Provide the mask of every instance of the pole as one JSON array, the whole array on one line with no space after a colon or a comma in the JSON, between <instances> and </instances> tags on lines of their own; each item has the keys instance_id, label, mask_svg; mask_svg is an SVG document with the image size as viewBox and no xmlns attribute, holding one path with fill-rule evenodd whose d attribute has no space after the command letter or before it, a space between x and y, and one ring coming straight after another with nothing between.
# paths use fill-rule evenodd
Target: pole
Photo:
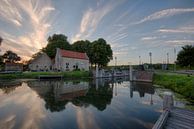
<instances>
[{"instance_id":1,"label":"pole","mask_svg":"<svg viewBox=\"0 0 194 129\"><path fill-rule=\"evenodd\" d=\"M117 57L115 57L115 68L117 65Z\"/></svg>"},{"instance_id":2,"label":"pole","mask_svg":"<svg viewBox=\"0 0 194 129\"><path fill-rule=\"evenodd\" d=\"M149 52L150 60L150 67L152 70L152 54L153 53Z\"/></svg>"},{"instance_id":3,"label":"pole","mask_svg":"<svg viewBox=\"0 0 194 129\"><path fill-rule=\"evenodd\" d=\"M176 48L174 48L174 71L176 71Z\"/></svg>"},{"instance_id":4,"label":"pole","mask_svg":"<svg viewBox=\"0 0 194 129\"><path fill-rule=\"evenodd\" d=\"M130 81L133 81L133 77L131 76L133 76L132 72L133 72L132 66L130 64Z\"/></svg>"},{"instance_id":5,"label":"pole","mask_svg":"<svg viewBox=\"0 0 194 129\"><path fill-rule=\"evenodd\" d=\"M167 51L167 68L168 70L169 58L169 53Z\"/></svg>"},{"instance_id":6,"label":"pole","mask_svg":"<svg viewBox=\"0 0 194 129\"><path fill-rule=\"evenodd\" d=\"M139 65L141 65L141 56L139 56Z\"/></svg>"}]
</instances>

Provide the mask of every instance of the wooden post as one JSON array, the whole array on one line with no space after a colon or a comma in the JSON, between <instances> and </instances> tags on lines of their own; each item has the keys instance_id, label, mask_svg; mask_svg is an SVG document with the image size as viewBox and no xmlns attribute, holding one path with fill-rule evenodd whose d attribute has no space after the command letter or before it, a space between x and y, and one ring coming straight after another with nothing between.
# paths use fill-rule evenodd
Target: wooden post
<instances>
[{"instance_id":1,"label":"wooden post","mask_svg":"<svg viewBox=\"0 0 194 129\"><path fill-rule=\"evenodd\" d=\"M163 105L163 110L169 110L174 106L174 102L172 93L170 92L164 92Z\"/></svg>"},{"instance_id":2,"label":"wooden post","mask_svg":"<svg viewBox=\"0 0 194 129\"><path fill-rule=\"evenodd\" d=\"M130 81L133 81L133 77L131 76L133 76L132 72L133 72L132 66L130 64Z\"/></svg>"}]
</instances>

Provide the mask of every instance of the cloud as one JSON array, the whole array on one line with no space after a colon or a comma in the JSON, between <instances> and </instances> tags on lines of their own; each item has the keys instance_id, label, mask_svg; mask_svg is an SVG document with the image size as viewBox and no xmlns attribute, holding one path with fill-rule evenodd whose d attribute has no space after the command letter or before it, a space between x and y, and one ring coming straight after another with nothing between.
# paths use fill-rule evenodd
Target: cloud
<instances>
[{"instance_id":1,"label":"cloud","mask_svg":"<svg viewBox=\"0 0 194 129\"><path fill-rule=\"evenodd\" d=\"M181 27L183 28L173 29L159 29L158 32L167 33L189 33L193 34L194 32L194 27Z\"/></svg>"},{"instance_id":2,"label":"cloud","mask_svg":"<svg viewBox=\"0 0 194 129\"><path fill-rule=\"evenodd\" d=\"M21 15L20 12L15 5L15 3L13 2L8 1L10 0L1 0L0 3L0 15L1 19L10 22L8 23L12 23L17 26L21 26L22 24L21 25L22 20L23 20Z\"/></svg>"},{"instance_id":3,"label":"cloud","mask_svg":"<svg viewBox=\"0 0 194 129\"><path fill-rule=\"evenodd\" d=\"M166 42L166 43L174 46L181 46L191 44L189 45L194 45L194 40L169 40L167 41Z\"/></svg>"},{"instance_id":4,"label":"cloud","mask_svg":"<svg viewBox=\"0 0 194 129\"><path fill-rule=\"evenodd\" d=\"M111 7L105 7L95 10L91 9L91 8L87 10L83 16L81 21L80 28L79 32L74 36L76 37L73 37L72 41L74 41L78 40L83 37L88 37L95 31L97 26L98 26L99 23L102 19L111 9Z\"/></svg>"},{"instance_id":5,"label":"cloud","mask_svg":"<svg viewBox=\"0 0 194 129\"><path fill-rule=\"evenodd\" d=\"M96 9L90 8L87 10L86 11L83 15L79 29L78 33L74 36L73 36L71 40L72 40L72 42L85 38L87 38L94 32L101 21L104 17L105 16L115 8L120 2L119 3L117 2L110 2L106 4L98 3L98 5L101 4L101 6L98 6Z\"/></svg>"},{"instance_id":6,"label":"cloud","mask_svg":"<svg viewBox=\"0 0 194 129\"><path fill-rule=\"evenodd\" d=\"M112 42L116 42L123 39L128 37L128 34L126 33L121 33L119 34L119 33L113 37L110 38L112 38L111 41Z\"/></svg>"},{"instance_id":7,"label":"cloud","mask_svg":"<svg viewBox=\"0 0 194 129\"><path fill-rule=\"evenodd\" d=\"M158 38L154 36L153 36L149 37L142 37L141 40L143 41L154 40Z\"/></svg>"},{"instance_id":8,"label":"cloud","mask_svg":"<svg viewBox=\"0 0 194 129\"><path fill-rule=\"evenodd\" d=\"M136 50L138 48L136 47L130 47L131 50Z\"/></svg>"},{"instance_id":9,"label":"cloud","mask_svg":"<svg viewBox=\"0 0 194 129\"><path fill-rule=\"evenodd\" d=\"M20 109L18 110L13 110L8 108L3 115L2 119L0 119L0 128L3 129L10 129L17 126L21 129L25 129L29 128L38 129L41 127L39 123L45 118L47 114L46 114L43 101L38 97L37 93L29 88L26 83L22 83L22 86L18 87L10 94L9 93L9 97L6 97L6 95L2 95L0 99L1 105L5 107L10 104L16 107L20 107ZM16 112L21 110L22 112L22 119L20 112ZM18 126L17 123L20 123ZM36 102L36 104L33 103Z\"/></svg>"},{"instance_id":10,"label":"cloud","mask_svg":"<svg viewBox=\"0 0 194 129\"><path fill-rule=\"evenodd\" d=\"M18 53L22 57L26 57L24 58L29 59L32 54L38 51L43 48L46 44L46 36L49 31L51 24L50 12L56 9L52 6L50 1L44 1L46 0L41 1L37 0L30 1L32 0L16 0L14 1L4 0L0 2L0 17L5 19L7 21L17 26L19 26L24 33L16 37L17 36L10 35L6 33L6 29L5 31L0 30L0 35L5 39L2 44L2 47L4 51L8 50L12 50ZM31 28L30 32L29 30L28 32L25 27L27 26Z\"/></svg>"},{"instance_id":11,"label":"cloud","mask_svg":"<svg viewBox=\"0 0 194 129\"><path fill-rule=\"evenodd\" d=\"M139 21L138 21L132 24L139 24L149 21L157 20L163 18L165 18L180 14L190 12L194 12L194 8L177 8L179 9L175 8L171 8L173 9L168 9L159 11L152 14L146 17L145 17Z\"/></svg>"}]
</instances>

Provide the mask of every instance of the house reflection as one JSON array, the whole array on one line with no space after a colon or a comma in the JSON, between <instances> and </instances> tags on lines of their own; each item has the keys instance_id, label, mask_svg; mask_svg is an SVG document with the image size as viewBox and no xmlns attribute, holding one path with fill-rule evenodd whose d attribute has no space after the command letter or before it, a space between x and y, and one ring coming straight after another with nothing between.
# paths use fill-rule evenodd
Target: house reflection
<instances>
[{"instance_id":1,"label":"house reflection","mask_svg":"<svg viewBox=\"0 0 194 129\"><path fill-rule=\"evenodd\" d=\"M73 81L68 82L66 81L28 81L28 86L35 91L36 91L39 96L44 99L46 109L48 109L53 112L56 111L60 111L64 110L66 105L68 102L72 102L75 106L85 107L86 108L90 105L92 105L97 108L97 109L102 111L102 110L106 109L106 106L111 103L112 96L113 92L113 88L110 84L109 86L110 81L102 81L97 83L95 82Z\"/></svg>"}]
</instances>

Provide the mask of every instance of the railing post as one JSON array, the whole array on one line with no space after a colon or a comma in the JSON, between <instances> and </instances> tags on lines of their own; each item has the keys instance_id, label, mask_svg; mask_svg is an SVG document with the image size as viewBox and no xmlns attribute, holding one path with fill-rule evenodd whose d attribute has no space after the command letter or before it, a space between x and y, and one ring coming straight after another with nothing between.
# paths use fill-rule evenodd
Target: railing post
<instances>
[{"instance_id":1,"label":"railing post","mask_svg":"<svg viewBox=\"0 0 194 129\"><path fill-rule=\"evenodd\" d=\"M172 93L170 92L164 92L163 105L163 110L169 110L174 106L174 102Z\"/></svg>"},{"instance_id":2,"label":"railing post","mask_svg":"<svg viewBox=\"0 0 194 129\"><path fill-rule=\"evenodd\" d=\"M133 70L131 64L130 67L130 81L133 81L133 73L132 75Z\"/></svg>"}]
</instances>

